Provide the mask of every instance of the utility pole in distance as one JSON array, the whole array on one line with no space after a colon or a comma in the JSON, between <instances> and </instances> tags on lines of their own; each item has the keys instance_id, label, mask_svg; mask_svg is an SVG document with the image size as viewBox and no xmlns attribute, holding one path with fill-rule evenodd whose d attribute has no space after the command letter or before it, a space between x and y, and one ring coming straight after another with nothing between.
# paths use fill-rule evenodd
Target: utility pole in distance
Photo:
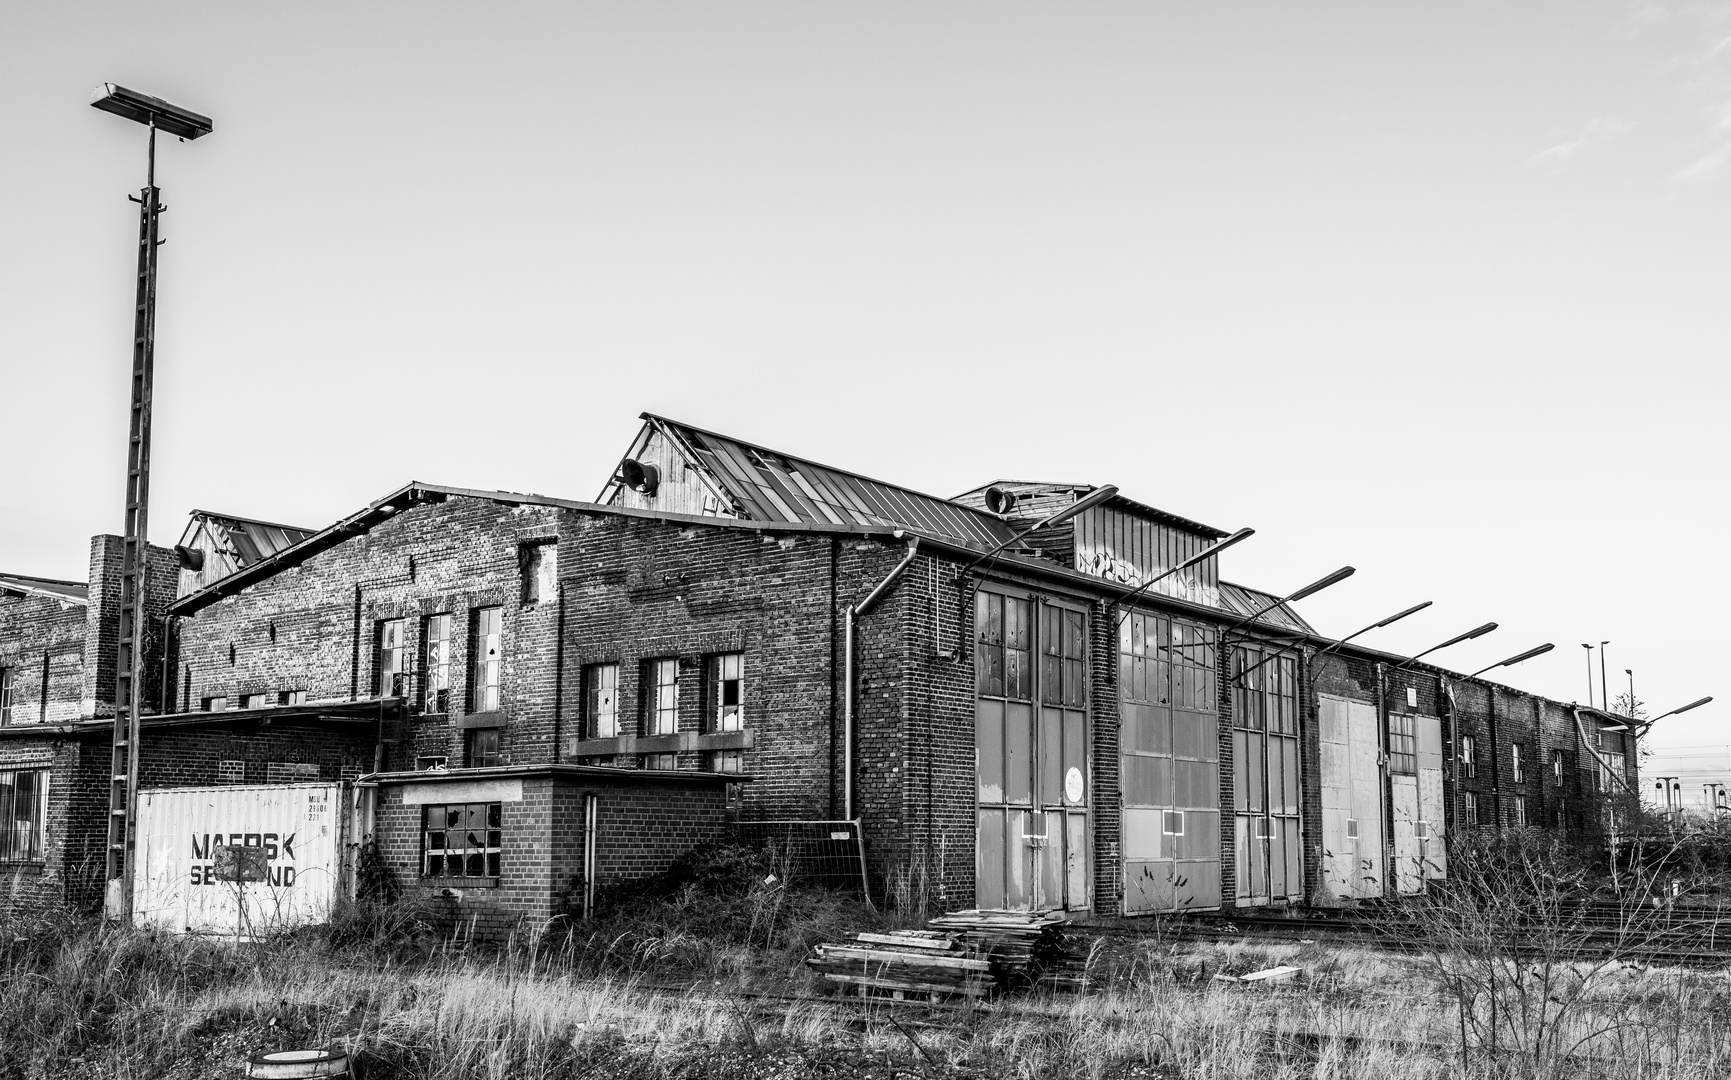
<instances>
[{"instance_id":1,"label":"utility pole in distance","mask_svg":"<svg viewBox=\"0 0 1731 1080\"><path fill-rule=\"evenodd\" d=\"M110 771L104 907L107 917L130 922L132 914L139 756L139 737L148 575L148 496L157 258L159 216L164 210L153 178L157 129L190 141L212 132L212 120L161 100L108 82L97 88L91 106L148 126L147 183L139 195L140 222L132 370L114 722Z\"/></svg>"}]
</instances>

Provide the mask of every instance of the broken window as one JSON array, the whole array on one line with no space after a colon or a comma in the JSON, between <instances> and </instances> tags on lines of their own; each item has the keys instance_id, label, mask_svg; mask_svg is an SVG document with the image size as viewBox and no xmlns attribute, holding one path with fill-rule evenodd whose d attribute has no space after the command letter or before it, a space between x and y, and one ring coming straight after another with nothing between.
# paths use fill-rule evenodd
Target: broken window
<instances>
[{"instance_id":1,"label":"broken window","mask_svg":"<svg viewBox=\"0 0 1731 1080\"><path fill-rule=\"evenodd\" d=\"M1471 779L1476 776L1475 745L1475 740L1473 736L1462 736L1459 759L1462 778Z\"/></svg>"},{"instance_id":2,"label":"broken window","mask_svg":"<svg viewBox=\"0 0 1731 1080\"><path fill-rule=\"evenodd\" d=\"M302 705L306 703L307 690L302 689L280 690L277 695L277 705L282 706Z\"/></svg>"},{"instance_id":3,"label":"broken window","mask_svg":"<svg viewBox=\"0 0 1731 1080\"><path fill-rule=\"evenodd\" d=\"M13 667L0 667L0 725L6 725L12 723L12 718L14 698L14 682Z\"/></svg>"},{"instance_id":4,"label":"broken window","mask_svg":"<svg viewBox=\"0 0 1731 1080\"><path fill-rule=\"evenodd\" d=\"M659 658L648 662L648 671L645 724L647 736L676 734L678 729L678 663L676 658Z\"/></svg>"},{"instance_id":5,"label":"broken window","mask_svg":"<svg viewBox=\"0 0 1731 1080\"><path fill-rule=\"evenodd\" d=\"M402 677L404 670L403 641L404 619L381 620L377 625L376 650L377 659L376 668L375 695L379 697L401 696L403 692Z\"/></svg>"},{"instance_id":6,"label":"broken window","mask_svg":"<svg viewBox=\"0 0 1731 1080\"><path fill-rule=\"evenodd\" d=\"M452 616L446 612L425 616L422 622L420 703L423 712L440 714L449 712L450 682L450 669L452 654Z\"/></svg>"},{"instance_id":7,"label":"broken window","mask_svg":"<svg viewBox=\"0 0 1731 1080\"><path fill-rule=\"evenodd\" d=\"M1551 765L1554 786L1562 787L1564 783L1564 755L1561 749L1553 749L1551 757Z\"/></svg>"},{"instance_id":8,"label":"broken window","mask_svg":"<svg viewBox=\"0 0 1731 1080\"><path fill-rule=\"evenodd\" d=\"M495 606L475 609L472 616L474 647L471 654L470 675L470 708L472 712L491 712L499 710L501 701L500 689L502 662L502 608Z\"/></svg>"},{"instance_id":9,"label":"broken window","mask_svg":"<svg viewBox=\"0 0 1731 1080\"><path fill-rule=\"evenodd\" d=\"M202 710L208 712L221 712L227 710L227 696L212 696L201 698Z\"/></svg>"},{"instance_id":10,"label":"broken window","mask_svg":"<svg viewBox=\"0 0 1731 1080\"><path fill-rule=\"evenodd\" d=\"M252 693L240 695L240 709L256 709L266 707L266 697L264 693Z\"/></svg>"},{"instance_id":11,"label":"broken window","mask_svg":"<svg viewBox=\"0 0 1731 1080\"><path fill-rule=\"evenodd\" d=\"M1523 783L1525 779L1522 743L1511 744L1511 756L1512 776L1514 783Z\"/></svg>"},{"instance_id":12,"label":"broken window","mask_svg":"<svg viewBox=\"0 0 1731 1080\"><path fill-rule=\"evenodd\" d=\"M554 541L541 541L523 545L520 550L521 584L521 601L527 605L554 599L557 589L557 547Z\"/></svg>"},{"instance_id":13,"label":"broken window","mask_svg":"<svg viewBox=\"0 0 1731 1080\"><path fill-rule=\"evenodd\" d=\"M44 837L49 770L44 769L34 770L16 770L0 772L0 862L38 862L43 860Z\"/></svg>"},{"instance_id":14,"label":"broken window","mask_svg":"<svg viewBox=\"0 0 1731 1080\"><path fill-rule=\"evenodd\" d=\"M494 767L501 764L500 753L500 731L496 728L479 728L468 730L466 740L466 758L468 766L474 768Z\"/></svg>"},{"instance_id":15,"label":"broken window","mask_svg":"<svg viewBox=\"0 0 1731 1080\"><path fill-rule=\"evenodd\" d=\"M1390 713L1389 718L1389 751L1391 772L1402 774L1416 774L1416 719L1411 713Z\"/></svg>"},{"instance_id":16,"label":"broken window","mask_svg":"<svg viewBox=\"0 0 1731 1080\"><path fill-rule=\"evenodd\" d=\"M1527 826L1526 800L1525 796L1517 795L1512 797L1512 825L1517 828L1523 828Z\"/></svg>"},{"instance_id":17,"label":"broken window","mask_svg":"<svg viewBox=\"0 0 1731 1080\"><path fill-rule=\"evenodd\" d=\"M975 615L976 625L979 695L1025 701L1030 699L1032 682L1031 659L1032 617L1030 600L985 592L977 593Z\"/></svg>"},{"instance_id":18,"label":"broken window","mask_svg":"<svg viewBox=\"0 0 1731 1080\"><path fill-rule=\"evenodd\" d=\"M1077 708L1083 707L1086 685L1086 670L1084 660L1085 632L1085 613L1045 604L1040 610L1043 622L1041 638L1041 697L1042 703Z\"/></svg>"},{"instance_id":19,"label":"broken window","mask_svg":"<svg viewBox=\"0 0 1731 1080\"><path fill-rule=\"evenodd\" d=\"M1479 803L1477 795L1467 792L1463 797L1463 804L1465 824L1470 827L1478 826L1480 822L1479 811Z\"/></svg>"},{"instance_id":20,"label":"broken window","mask_svg":"<svg viewBox=\"0 0 1731 1080\"><path fill-rule=\"evenodd\" d=\"M743 730L743 696L742 653L727 653L710 657L714 710L712 723L714 732L727 732Z\"/></svg>"},{"instance_id":21,"label":"broken window","mask_svg":"<svg viewBox=\"0 0 1731 1080\"><path fill-rule=\"evenodd\" d=\"M618 667L617 663L594 664L585 668L583 674L585 701L585 720L590 738L613 738L619 735L617 712L617 693Z\"/></svg>"},{"instance_id":22,"label":"broken window","mask_svg":"<svg viewBox=\"0 0 1731 1080\"><path fill-rule=\"evenodd\" d=\"M469 803L429 806L424 809L424 875L430 877L497 877L500 873L502 838L502 803Z\"/></svg>"}]
</instances>

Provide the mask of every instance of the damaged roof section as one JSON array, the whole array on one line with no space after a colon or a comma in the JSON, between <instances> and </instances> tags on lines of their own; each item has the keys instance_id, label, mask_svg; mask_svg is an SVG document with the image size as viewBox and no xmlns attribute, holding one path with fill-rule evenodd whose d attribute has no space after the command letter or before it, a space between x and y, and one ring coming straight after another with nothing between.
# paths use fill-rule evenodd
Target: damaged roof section
<instances>
[{"instance_id":1,"label":"damaged roof section","mask_svg":"<svg viewBox=\"0 0 1731 1080\"><path fill-rule=\"evenodd\" d=\"M21 597L40 596L83 605L88 604L88 589L86 583L26 575L0 573L0 595L9 595Z\"/></svg>"},{"instance_id":2,"label":"damaged roof section","mask_svg":"<svg viewBox=\"0 0 1731 1080\"><path fill-rule=\"evenodd\" d=\"M654 467L656 474L650 484L627 485L624 469L616 470L596 501L606 505L745 518L758 521L842 525L897 526L934 537L957 540L990 548L1014 536L1013 527L985 511L805 459L645 412L645 424L626 460Z\"/></svg>"},{"instance_id":3,"label":"damaged roof section","mask_svg":"<svg viewBox=\"0 0 1731 1080\"><path fill-rule=\"evenodd\" d=\"M185 597L237 572L258 564L310 537L318 530L194 509L177 547L182 567L177 596Z\"/></svg>"}]
</instances>

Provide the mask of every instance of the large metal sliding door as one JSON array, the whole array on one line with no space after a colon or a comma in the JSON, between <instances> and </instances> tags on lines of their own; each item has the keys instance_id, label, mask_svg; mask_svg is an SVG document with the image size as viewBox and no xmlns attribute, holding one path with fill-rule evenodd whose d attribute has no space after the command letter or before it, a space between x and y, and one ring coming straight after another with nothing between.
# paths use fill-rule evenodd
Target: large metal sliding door
<instances>
[{"instance_id":1,"label":"large metal sliding door","mask_svg":"<svg viewBox=\"0 0 1731 1080\"><path fill-rule=\"evenodd\" d=\"M1215 671L1215 638L1213 630L1157 614L1132 611L1119 626L1120 778L1123 808L1124 911L1128 914L1218 907L1221 903L1218 720Z\"/></svg>"},{"instance_id":2,"label":"large metal sliding door","mask_svg":"<svg viewBox=\"0 0 1731 1080\"><path fill-rule=\"evenodd\" d=\"M1234 678L1233 758L1236 855L1236 897L1239 905L1256 905L1303 898L1300 815L1300 784L1297 667L1295 657L1254 645L1235 649L1233 666Z\"/></svg>"},{"instance_id":3,"label":"large metal sliding door","mask_svg":"<svg viewBox=\"0 0 1731 1080\"><path fill-rule=\"evenodd\" d=\"M1323 884L1332 896L1342 899L1376 898L1383 894L1384 864L1383 796L1384 778L1376 708L1373 704L1326 694L1318 694L1323 824Z\"/></svg>"},{"instance_id":4,"label":"large metal sliding door","mask_svg":"<svg viewBox=\"0 0 1731 1080\"><path fill-rule=\"evenodd\" d=\"M1032 595L982 590L976 598L977 907L1022 909L1087 909L1091 882L1087 806L1090 797L1086 713L1087 669L1087 615L1083 609Z\"/></svg>"}]
</instances>

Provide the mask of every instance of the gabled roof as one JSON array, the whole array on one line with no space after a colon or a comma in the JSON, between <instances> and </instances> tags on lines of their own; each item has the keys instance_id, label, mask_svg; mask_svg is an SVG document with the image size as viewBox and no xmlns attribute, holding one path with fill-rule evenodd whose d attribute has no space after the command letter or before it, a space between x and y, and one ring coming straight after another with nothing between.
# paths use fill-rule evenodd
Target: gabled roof
<instances>
[{"instance_id":1,"label":"gabled roof","mask_svg":"<svg viewBox=\"0 0 1731 1080\"><path fill-rule=\"evenodd\" d=\"M227 544L240 567L250 566L304 540L318 530L195 509L191 513L191 519L181 539L182 544L188 543L200 523L215 527Z\"/></svg>"},{"instance_id":2,"label":"gabled roof","mask_svg":"<svg viewBox=\"0 0 1731 1080\"><path fill-rule=\"evenodd\" d=\"M1219 584L1219 593L1222 607L1243 619L1267 607L1277 599L1276 595L1222 580ZM1289 604L1281 603L1258 616L1256 624L1276 627L1287 630L1312 635L1318 633Z\"/></svg>"},{"instance_id":3,"label":"gabled roof","mask_svg":"<svg viewBox=\"0 0 1731 1080\"><path fill-rule=\"evenodd\" d=\"M88 604L88 588L86 583L26 575L0 573L0 593L43 596L83 605Z\"/></svg>"},{"instance_id":4,"label":"gabled roof","mask_svg":"<svg viewBox=\"0 0 1731 1080\"><path fill-rule=\"evenodd\" d=\"M901 526L918 533L992 547L1014 536L1014 529L992 514L902 486L888 483L645 412L641 419L680 447L691 464L705 471L737 505L743 516L757 521L846 525ZM618 485L615 479L605 487L598 501L607 503Z\"/></svg>"}]
</instances>

